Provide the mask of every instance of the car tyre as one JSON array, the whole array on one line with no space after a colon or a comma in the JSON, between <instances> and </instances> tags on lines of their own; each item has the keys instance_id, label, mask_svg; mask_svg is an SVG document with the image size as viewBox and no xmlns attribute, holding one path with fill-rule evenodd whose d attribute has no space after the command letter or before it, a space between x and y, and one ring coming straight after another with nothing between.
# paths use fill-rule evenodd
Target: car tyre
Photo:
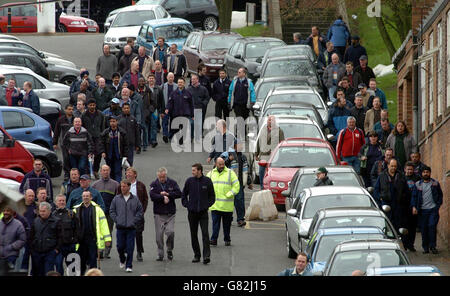
<instances>
[{"instance_id":1,"label":"car tyre","mask_svg":"<svg viewBox=\"0 0 450 296\"><path fill-rule=\"evenodd\" d=\"M280 204L275 204L277 211L282 212L286 211L285 210L285 205L283 204L284 205Z\"/></svg>"},{"instance_id":2,"label":"car tyre","mask_svg":"<svg viewBox=\"0 0 450 296\"><path fill-rule=\"evenodd\" d=\"M288 231L286 227L286 238L287 244L288 258L295 259L297 257L297 253L295 252L291 246L291 244Z\"/></svg>"},{"instance_id":3,"label":"car tyre","mask_svg":"<svg viewBox=\"0 0 450 296\"><path fill-rule=\"evenodd\" d=\"M77 78L73 76L68 76L64 77L64 78L60 80L60 83L70 86L72 85L72 84Z\"/></svg>"},{"instance_id":4,"label":"car tyre","mask_svg":"<svg viewBox=\"0 0 450 296\"><path fill-rule=\"evenodd\" d=\"M59 27L59 31L62 32L67 32L67 29L65 25L64 24L60 24Z\"/></svg>"},{"instance_id":5,"label":"car tyre","mask_svg":"<svg viewBox=\"0 0 450 296\"><path fill-rule=\"evenodd\" d=\"M203 27L205 31L216 31L218 27L218 20L216 17L209 15L203 21Z\"/></svg>"}]
</instances>

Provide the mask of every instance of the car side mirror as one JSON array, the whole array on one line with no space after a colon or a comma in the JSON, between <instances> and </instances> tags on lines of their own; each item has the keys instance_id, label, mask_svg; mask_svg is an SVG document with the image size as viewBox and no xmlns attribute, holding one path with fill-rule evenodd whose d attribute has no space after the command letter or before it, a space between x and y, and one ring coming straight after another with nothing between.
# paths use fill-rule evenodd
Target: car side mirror
<instances>
[{"instance_id":1,"label":"car side mirror","mask_svg":"<svg viewBox=\"0 0 450 296\"><path fill-rule=\"evenodd\" d=\"M400 234L403 235L407 235L408 234L408 230L405 228L400 228L399 231Z\"/></svg>"},{"instance_id":2,"label":"car side mirror","mask_svg":"<svg viewBox=\"0 0 450 296\"><path fill-rule=\"evenodd\" d=\"M253 76L255 78L259 78L260 77L260 73L254 73Z\"/></svg>"},{"instance_id":3,"label":"car side mirror","mask_svg":"<svg viewBox=\"0 0 450 296\"><path fill-rule=\"evenodd\" d=\"M235 56L234 54L234 58L238 59L242 59L242 56L240 54L236 54Z\"/></svg>"},{"instance_id":4,"label":"car side mirror","mask_svg":"<svg viewBox=\"0 0 450 296\"><path fill-rule=\"evenodd\" d=\"M330 108L333 104L333 102L329 101L327 103L328 108L329 106Z\"/></svg>"},{"instance_id":5,"label":"car side mirror","mask_svg":"<svg viewBox=\"0 0 450 296\"><path fill-rule=\"evenodd\" d=\"M4 141L5 147L14 147L15 145L15 139L7 138L6 137Z\"/></svg>"},{"instance_id":6,"label":"car side mirror","mask_svg":"<svg viewBox=\"0 0 450 296\"><path fill-rule=\"evenodd\" d=\"M331 141L335 140L335 136L332 134L328 134L327 137L328 140Z\"/></svg>"},{"instance_id":7,"label":"car side mirror","mask_svg":"<svg viewBox=\"0 0 450 296\"><path fill-rule=\"evenodd\" d=\"M290 196L291 191L289 187L288 189L282 192L281 195L285 197L290 197Z\"/></svg>"},{"instance_id":8,"label":"car side mirror","mask_svg":"<svg viewBox=\"0 0 450 296\"><path fill-rule=\"evenodd\" d=\"M295 209L290 209L287 211L287 215L292 217L296 217L297 215L297 210Z\"/></svg>"},{"instance_id":9,"label":"car side mirror","mask_svg":"<svg viewBox=\"0 0 450 296\"><path fill-rule=\"evenodd\" d=\"M387 212L386 213L391 211L391 207L388 205L383 205L382 208L383 212Z\"/></svg>"},{"instance_id":10,"label":"car side mirror","mask_svg":"<svg viewBox=\"0 0 450 296\"><path fill-rule=\"evenodd\" d=\"M261 108L260 104L259 103L255 103L253 106L253 110L258 110L258 112Z\"/></svg>"},{"instance_id":11,"label":"car side mirror","mask_svg":"<svg viewBox=\"0 0 450 296\"><path fill-rule=\"evenodd\" d=\"M45 54L43 52L39 52L39 55L42 59L46 58Z\"/></svg>"},{"instance_id":12,"label":"car side mirror","mask_svg":"<svg viewBox=\"0 0 450 296\"><path fill-rule=\"evenodd\" d=\"M305 238L305 239L308 238L308 231L307 230L305 231L306 230L301 230L299 233L300 237Z\"/></svg>"},{"instance_id":13,"label":"car side mirror","mask_svg":"<svg viewBox=\"0 0 450 296\"><path fill-rule=\"evenodd\" d=\"M368 187L367 190L370 194L373 194L374 190L374 187Z\"/></svg>"},{"instance_id":14,"label":"car side mirror","mask_svg":"<svg viewBox=\"0 0 450 296\"><path fill-rule=\"evenodd\" d=\"M263 167L267 167L268 163L266 160L260 160L258 163L258 165Z\"/></svg>"},{"instance_id":15,"label":"car side mirror","mask_svg":"<svg viewBox=\"0 0 450 296\"><path fill-rule=\"evenodd\" d=\"M197 49L196 45L192 44L191 46L190 44L190 48L195 50L196 49Z\"/></svg>"},{"instance_id":16,"label":"car side mirror","mask_svg":"<svg viewBox=\"0 0 450 296\"><path fill-rule=\"evenodd\" d=\"M262 57L258 57L256 60L257 63L261 63L262 61Z\"/></svg>"}]
</instances>

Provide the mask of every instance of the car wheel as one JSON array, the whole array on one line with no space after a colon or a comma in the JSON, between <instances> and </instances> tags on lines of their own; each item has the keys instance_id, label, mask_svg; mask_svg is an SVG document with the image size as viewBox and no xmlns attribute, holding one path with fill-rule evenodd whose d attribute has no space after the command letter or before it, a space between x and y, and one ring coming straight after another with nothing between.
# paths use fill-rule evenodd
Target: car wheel
<instances>
[{"instance_id":1,"label":"car wheel","mask_svg":"<svg viewBox=\"0 0 450 296\"><path fill-rule=\"evenodd\" d=\"M284 212L285 210L285 205L283 204L284 205L280 204L275 204L276 208L279 212Z\"/></svg>"},{"instance_id":2,"label":"car wheel","mask_svg":"<svg viewBox=\"0 0 450 296\"><path fill-rule=\"evenodd\" d=\"M70 86L72 85L72 84L77 78L73 76L68 76L64 77L64 78L60 80L60 83Z\"/></svg>"},{"instance_id":3,"label":"car wheel","mask_svg":"<svg viewBox=\"0 0 450 296\"><path fill-rule=\"evenodd\" d=\"M51 169L47 162L41 159L39 160L41 160L43 164L43 168L42 171L49 176L51 176ZM40 158L35 158L38 159Z\"/></svg>"},{"instance_id":4,"label":"car wheel","mask_svg":"<svg viewBox=\"0 0 450 296\"><path fill-rule=\"evenodd\" d=\"M217 30L218 26L218 21L216 17L212 16L208 16L204 19L203 23L203 27L205 31L213 31Z\"/></svg>"},{"instance_id":5,"label":"car wheel","mask_svg":"<svg viewBox=\"0 0 450 296\"><path fill-rule=\"evenodd\" d=\"M64 24L60 24L59 27L59 31L62 32L67 32L67 29L65 25Z\"/></svg>"},{"instance_id":6,"label":"car wheel","mask_svg":"<svg viewBox=\"0 0 450 296\"><path fill-rule=\"evenodd\" d=\"M297 253L292 249L290 240L289 235L287 228L286 229L286 236L287 246L288 258L295 259L297 255Z\"/></svg>"}]
</instances>

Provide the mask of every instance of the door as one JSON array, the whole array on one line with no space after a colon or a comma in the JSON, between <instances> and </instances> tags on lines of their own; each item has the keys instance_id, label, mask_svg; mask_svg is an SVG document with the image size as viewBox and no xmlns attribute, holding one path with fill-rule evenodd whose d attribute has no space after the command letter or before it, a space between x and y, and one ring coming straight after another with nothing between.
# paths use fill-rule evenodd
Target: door
<instances>
[{"instance_id":1,"label":"door","mask_svg":"<svg viewBox=\"0 0 450 296\"><path fill-rule=\"evenodd\" d=\"M24 29L23 27L24 32L37 32L37 8L33 5L29 5L21 7L21 17L24 22Z\"/></svg>"},{"instance_id":2,"label":"door","mask_svg":"<svg viewBox=\"0 0 450 296\"><path fill-rule=\"evenodd\" d=\"M0 167L2 168L6 168L10 167L11 163L11 160L14 159L13 156L13 147L8 147L7 140L10 139L0 128Z\"/></svg>"},{"instance_id":3,"label":"door","mask_svg":"<svg viewBox=\"0 0 450 296\"><path fill-rule=\"evenodd\" d=\"M188 66L188 70L195 73L198 71L196 71L198 63L198 46L200 38L199 34L193 34L191 37L190 41L185 48L185 55ZM196 48L191 48L194 47Z\"/></svg>"},{"instance_id":4,"label":"door","mask_svg":"<svg viewBox=\"0 0 450 296\"><path fill-rule=\"evenodd\" d=\"M186 0L167 0L162 5L171 16L172 17L176 17L186 19L188 19L188 11L187 7Z\"/></svg>"},{"instance_id":5,"label":"door","mask_svg":"<svg viewBox=\"0 0 450 296\"><path fill-rule=\"evenodd\" d=\"M3 126L11 136L19 140L30 142L32 142L36 136L34 127L35 123L33 119L27 115L21 112L17 111L2 111Z\"/></svg>"},{"instance_id":6,"label":"door","mask_svg":"<svg viewBox=\"0 0 450 296\"><path fill-rule=\"evenodd\" d=\"M48 95L46 93L45 86L37 79L33 76L28 74L15 74L16 86L21 88L22 90L24 82L28 81L32 82L33 90L38 96L39 98L48 99Z\"/></svg>"},{"instance_id":7,"label":"door","mask_svg":"<svg viewBox=\"0 0 450 296\"><path fill-rule=\"evenodd\" d=\"M233 77L237 75L238 70L241 66L243 64L242 60L235 57L237 55L241 55L241 58L244 52L244 45L242 42L238 43L233 52L230 52L230 62L228 68L229 72L228 73L229 77Z\"/></svg>"},{"instance_id":8,"label":"door","mask_svg":"<svg viewBox=\"0 0 450 296\"><path fill-rule=\"evenodd\" d=\"M187 18L195 27L199 27L203 25L203 20L207 14L207 8L211 6L210 1L208 0L188 0L189 14Z\"/></svg>"},{"instance_id":9,"label":"door","mask_svg":"<svg viewBox=\"0 0 450 296\"><path fill-rule=\"evenodd\" d=\"M151 55L153 48L153 44L147 41L147 31L149 27L149 26L145 24L143 25L142 25L138 35L137 38L137 44L146 48L146 53Z\"/></svg>"},{"instance_id":10,"label":"door","mask_svg":"<svg viewBox=\"0 0 450 296\"><path fill-rule=\"evenodd\" d=\"M292 248L297 251L299 251L299 229L300 223L301 203L300 203L302 196L303 198L304 193L302 191L302 193L295 201L292 208L295 208L297 211L297 216L295 217L287 216L288 229L288 233L290 238Z\"/></svg>"},{"instance_id":11,"label":"door","mask_svg":"<svg viewBox=\"0 0 450 296\"><path fill-rule=\"evenodd\" d=\"M239 43L234 43L229 49L227 53L225 53L224 60L224 66L226 70L229 77L233 77L231 74L232 64L234 60L234 53L236 52L237 48L239 45Z\"/></svg>"}]
</instances>

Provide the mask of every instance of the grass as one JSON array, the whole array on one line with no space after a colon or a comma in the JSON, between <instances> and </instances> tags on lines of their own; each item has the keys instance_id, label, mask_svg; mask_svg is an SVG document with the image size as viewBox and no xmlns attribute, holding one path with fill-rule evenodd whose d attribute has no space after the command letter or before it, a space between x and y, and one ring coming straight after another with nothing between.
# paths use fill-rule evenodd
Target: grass
<instances>
[{"instance_id":1,"label":"grass","mask_svg":"<svg viewBox=\"0 0 450 296\"><path fill-rule=\"evenodd\" d=\"M268 36L270 35L269 28L262 25L254 25L252 26L244 27L236 29L233 29L232 31L240 34L244 37L257 36Z\"/></svg>"},{"instance_id":2,"label":"grass","mask_svg":"<svg viewBox=\"0 0 450 296\"><path fill-rule=\"evenodd\" d=\"M378 78L377 79L377 87L383 90L386 96L386 98L388 102L389 118L390 122L395 123L397 122L397 75L394 73Z\"/></svg>"}]
</instances>

